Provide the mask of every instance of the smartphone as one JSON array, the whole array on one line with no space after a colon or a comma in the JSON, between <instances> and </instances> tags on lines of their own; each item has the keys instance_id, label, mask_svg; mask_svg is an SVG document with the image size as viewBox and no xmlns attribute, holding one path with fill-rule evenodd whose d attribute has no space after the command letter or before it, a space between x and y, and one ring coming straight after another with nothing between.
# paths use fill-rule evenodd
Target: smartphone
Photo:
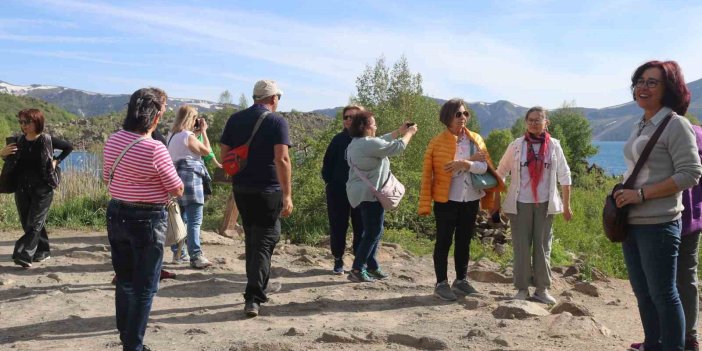
<instances>
[{"instance_id":1,"label":"smartphone","mask_svg":"<svg viewBox=\"0 0 702 351\"><path fill-rule=\"evenodd\" d=\"M15 136L9 136L11 137L6 137L6 145L12 144L17 142L17 137Z\"/></svg>"},{"instance_id":2,"label":"smartphone","mask_svg":"<svg viewBox=\"0 0 702 351\"><path fill-rule=\"evenodd\" d=\"M194 126L195 129L200 129L200 118L196 118Z\"/></svg>"},{"instance_id":3,"label":"smartphone","mask_svg":"<svg viewBox=\"0 0 702 351\"><path fill-rule=\"evenodd\" d=\"M407 125L405 126L410 127L415 125L415 123L413 122L409 122L405 124Z\"/></svg>"}]
</instances>

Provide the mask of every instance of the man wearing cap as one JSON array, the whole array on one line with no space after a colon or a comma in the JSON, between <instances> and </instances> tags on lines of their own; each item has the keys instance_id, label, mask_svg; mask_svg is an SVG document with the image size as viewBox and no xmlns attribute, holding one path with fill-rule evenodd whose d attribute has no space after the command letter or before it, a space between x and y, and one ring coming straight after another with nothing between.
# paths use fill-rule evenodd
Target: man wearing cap
<instances>
[{"instance_id":1,"label":"man wearing cap","mask_svg":"<svg viewBox=\"0 0 702 351\"><path fill-rule=\"evenodd\" d=\"M251 136L255 125L260 116L264 116L260 126L251 140L246 166L232 177L234 198L242 219L244 229L247 283L244 295L245 301L245 312L248 317L258 316L260 304L268 300L266 293L268 287L272 252L280 237L281 227L279 218L289 216L293 209L291 185L291 164L288 150L290 146L288 122L276 112L282 93L274 80L261 80L255 83L253 91L254 104L246 109L235 113L228 119L220 140L221 154L222 160L230 150L246 143Z\"/></svg>"}]
</instances>

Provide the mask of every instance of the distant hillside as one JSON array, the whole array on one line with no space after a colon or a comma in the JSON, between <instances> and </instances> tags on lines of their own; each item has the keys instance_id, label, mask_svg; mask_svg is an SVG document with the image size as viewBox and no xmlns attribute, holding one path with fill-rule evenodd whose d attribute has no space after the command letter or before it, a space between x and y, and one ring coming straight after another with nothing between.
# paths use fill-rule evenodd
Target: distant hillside
<instances>
[{"instance_id":1,"label":"distant hillside","mask_svg":"<svg viewBox=\"0 0 702 351\"><path fill-rule=\"evenodd\" d=\"M54 104L81 117L93 117L103 115L122 110L128 102L130 94L102 94L64 87L33 84L29 86L20 86L0 81L0 92L17 96L25 96L37 98ZM197 107L200 112L210 112L223 109L223 105L209 101L197 99L175 98L168 98L169 109L172 110L183 104L189 104Z\"/></svg>"},{"instance_id":2,"label":"distant hillside","mask_svg":"<svg viewBox=\"0 0 702 351\"><path fill-rule=\"evenodd\" d=\"M78 120L77 116L66 111L57 106L35 98L23 96L16 96L0 93L0 136L3 137L20 133L20 128L17 119L17 114L20 110L30 108L38 108L43 112L46 120L47 129L50 130L51 126L61 123Z\"/></svg>"}]
</instances>

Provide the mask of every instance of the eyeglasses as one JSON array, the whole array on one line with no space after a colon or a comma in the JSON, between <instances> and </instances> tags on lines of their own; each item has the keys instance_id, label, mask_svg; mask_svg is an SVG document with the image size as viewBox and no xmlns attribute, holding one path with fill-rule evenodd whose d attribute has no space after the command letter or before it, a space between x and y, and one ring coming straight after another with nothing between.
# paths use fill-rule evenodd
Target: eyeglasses
<instances>
[{"instance_id":1,"label":"eyeglasses","mask_svg":"<svg viewBox=\"0 0 702 351\"><path fill-rule=\"evenodd\" d=\"M28 125L32 123L32 120L30 119L20 119L18 120L19 124L24 125Z\"/></svg>"},{"instance_id":2,"label":"eyeglasses","mask_svg":"<svg viewBox=\"0 0 702 351\"><path fill-rule=\"evenodd\" d=\"M635 87L640 88L641 88L645 85L648 89L653 89L657 87L660 82L659 80L651 78L650 78L646 80L642 79L638 79L636 82Z\"/></svg>"},{"instance_id":3,"label":"eyeglasses","mask_svg":"<svg viewBox=\"0 0 702 351\"><path fill-rule=\"evenodd\" d=\"M470 117L470 113L467 111L462 111L464 112L458 111L455 114L455 118L461 118L461 116L466 116L464 117L468 118Z\"/></svg>"},{"instance_id":4,"label":"eyeglasses","mask_svg":"<svg viewBox=\"0 0 702 351\"><path fill-rule=\"evenodd\" d=\"M353 116L354 115L344 115L343 118L345 120L351 119Z\"/></svg>"},{"instance_id":5,"label":"eyeglasses","mask_svg":"<svg viewBox=\"0 0 702 351\"><path fill-rule=\"evenodd\" d=\"M281 94L276 94L277 97L279 101L280 101L280 100L282 96Z\"/></svg>"},{"instance_id":6,"label":"eyeglasses","mask_svg":"<svg viewBox=\"0 0 702 351\"><path fill-rule=\"evenodd\" d=\"M527 119L526 122L527 124L532 125L539 125L544 123L545 121L545 119L540 119L536 120L532 119Z\"/></svg>"}]
</instances>

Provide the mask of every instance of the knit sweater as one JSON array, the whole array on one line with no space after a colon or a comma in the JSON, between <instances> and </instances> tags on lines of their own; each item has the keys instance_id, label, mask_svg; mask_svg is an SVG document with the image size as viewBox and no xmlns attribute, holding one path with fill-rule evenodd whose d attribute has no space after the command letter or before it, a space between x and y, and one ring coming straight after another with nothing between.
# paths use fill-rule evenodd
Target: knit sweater
<instances>
[{"instance_id":1,"label":"knit sweater","mask_svg":"<svg viewBox=\"0 0 702 351\"><path fill-rule=\"evenodd\" d=\"M670 178L676 183L678 189L685 190L697 184L702 174L702 170L695 135L689 122L683 117L674 114L669 123L663 131L636 179L634 185L634 190L647 186L658 183ZM631 206L628 219L630 224L659 224L679 219L683 208L681 191L678 191L668 196L652 199L647 199L642 203ZM659 111L640 129L635 127L624 147L624 155L627 167L624 179L628 178L634 168L635 164L648 141L663 120L672 110L666 106Z\"/></svg>"},{"instance_id":2,"label":"knit sweater","mask_svg":"<svg viewBox=\"0 0 702 351\"><path fill-rule=\"evenodd\" d=\"M431 212L431 201L444 203L448 201L452 176L452 172L445 171L443 168L445 164L454 160L456 150L457 136L451 133L448 129L436 136L430 141L424 156L421 186L418 210L419 215L429 215ZM482 209L492 209L494 202L494 193L497 191L504 191L504 183L500 177L495 173L492 162L489 155L487 155L488 171L493 174L498 181L498 185L496 187L484 190L486 194L480 201ZM467 135L469 139L477 145L480 150L487 152L486 146L483 139L479 134L464 128L463 132Z\"/></svg>"}]
</instances>

